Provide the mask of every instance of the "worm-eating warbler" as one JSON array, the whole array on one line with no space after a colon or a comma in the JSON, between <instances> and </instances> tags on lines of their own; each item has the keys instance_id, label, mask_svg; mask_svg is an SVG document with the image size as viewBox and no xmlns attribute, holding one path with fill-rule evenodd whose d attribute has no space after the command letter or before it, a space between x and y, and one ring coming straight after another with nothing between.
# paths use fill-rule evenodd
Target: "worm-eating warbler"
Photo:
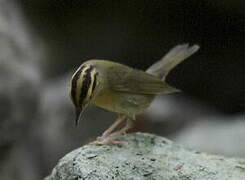
<instances>
[{"instance_id":1,"label":"worm-eating warbler","mask_svg":"<svg viewBox=\"0 0 245 180\"><path fill-rule=\"evenodd\" d=\"M76 117L75 121L77 125L85 108L91 103L108 110L116 113L120 116L111 127L104 132L102 136L95 141L94 144L116 144L121 142L115 140L115 139L134 125L135 115L142 113L147 109L157 94L164 93L170 93L178 91L166 83L165 79L168 74L174 67L197 51L200 47L197 45L189 46L187 43L182 45L177 45L166 54L162 59L151 66L146 71L146 72L139 70L114 62L106 60L99 60L95 59L84 62L76 71L73 75L71 81L71 85L70 96L76 108ZM112 133L115 128L125 120L127 120L126 126L120 130Z\"/></svg>"}]
</instances>

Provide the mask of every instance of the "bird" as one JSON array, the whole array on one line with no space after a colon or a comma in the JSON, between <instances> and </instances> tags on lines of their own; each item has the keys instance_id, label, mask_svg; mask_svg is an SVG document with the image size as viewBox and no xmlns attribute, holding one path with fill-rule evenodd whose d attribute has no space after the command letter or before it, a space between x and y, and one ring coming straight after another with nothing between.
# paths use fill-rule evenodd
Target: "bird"
<instances>
[{"instance_id":1,"label":"bird","mask_svg":"<svg viewBox=\"0 0 245 180\"><path fill-rule=\"evenodd\" d=\"M109 144L123 144L124 142L117 140L119 136L125 133L134 126L136 120L135 116L144 113L158 94L167 94L181 91L171 86L166 82L166 78L170 71L184 60L196 52L200 48L199 45L180 44L174 47L164 56L158 61L152 65L145 71L133 68L113 61L100 59L94 59L88 60L81 64L72 76L70 84L70 97L75 107L75 112L76 116L75 121L75 125L77 126L85 109L90 103L107 110L118 114L118 117L114 123L99 137L90 144L100 145ZM118 130L116 130L120 124L125 123L125 126Z\"/></svg>"}]
</instances>

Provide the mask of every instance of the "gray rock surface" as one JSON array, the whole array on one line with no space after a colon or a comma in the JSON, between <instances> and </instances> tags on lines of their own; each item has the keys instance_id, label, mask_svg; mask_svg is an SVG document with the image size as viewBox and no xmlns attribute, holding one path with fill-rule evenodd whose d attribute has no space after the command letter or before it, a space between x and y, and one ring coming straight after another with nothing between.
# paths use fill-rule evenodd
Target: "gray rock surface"
<instances>
[{"instance_id":1,"label":"gray rock surface","mask_svg":"<svg viewBox=\"0 0 245 180\"><path fill-rule=\"evenodd\" d=\"M208 180L238 180L245 179L245 159L238 159L226 158L221 156L211 155L184 148L164 138L149 134L137 133L124 136L120 139L127 142L127 144L121 146L103 145L105 146L86 145L71 152L61 159L51 173L45 180L77 180L84 179L88 180L111 179L123 179L142 180L146 179L157 180Z\"/></svg>"}]
</instances>

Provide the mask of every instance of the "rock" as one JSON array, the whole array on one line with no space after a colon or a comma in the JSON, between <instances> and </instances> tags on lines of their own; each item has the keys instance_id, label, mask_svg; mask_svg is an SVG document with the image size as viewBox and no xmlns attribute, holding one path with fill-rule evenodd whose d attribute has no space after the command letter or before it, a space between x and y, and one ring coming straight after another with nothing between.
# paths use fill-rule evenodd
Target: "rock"
<instances>
[{"instance_id":1,"label":"rock","mask_svg":"<svg viewBox=\"0 0 245 180\"><path fill-rule=\"evenodd\" d=\"M79 179L92 180L106 179L108 180L115 179L120 180L124 179L141 180L147 179L162 180L187 180L192 179L205 180L209 179L216 180L223 180L227 179L231 180L240 179L245 179L245 160L228 158L214 155L209 155L182 147L162 137L149 134L138 133L122 136L120 140L127 142L127 144L121 146L115 145L106 145L100 146L90 145L86 145L71 152L61 159L53 170L50 176L46 177L45 180L81 180Z\"/></svg>"}]
</instances>

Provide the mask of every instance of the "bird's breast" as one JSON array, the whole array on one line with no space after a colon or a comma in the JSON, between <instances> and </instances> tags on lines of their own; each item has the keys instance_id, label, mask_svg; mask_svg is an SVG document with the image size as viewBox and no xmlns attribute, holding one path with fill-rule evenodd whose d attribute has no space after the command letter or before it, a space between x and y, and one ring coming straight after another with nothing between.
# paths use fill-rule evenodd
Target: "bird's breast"
<instances>
[{"instance_id":1,"label":"bird's breast","mask_svg":"<svg viewBox=\"0 0 245 180\"><path fill-rule=\"evenodd\" d=\"M103 90L93 99L92 103L100 107L116 113L125 114L130 116L144 112L147 107L148 109L148 107L152 101L155 95L153 95L131 94L122 92L112 91L114 90L105 89L107 90Z\"/></svg>"}]
</instances>

